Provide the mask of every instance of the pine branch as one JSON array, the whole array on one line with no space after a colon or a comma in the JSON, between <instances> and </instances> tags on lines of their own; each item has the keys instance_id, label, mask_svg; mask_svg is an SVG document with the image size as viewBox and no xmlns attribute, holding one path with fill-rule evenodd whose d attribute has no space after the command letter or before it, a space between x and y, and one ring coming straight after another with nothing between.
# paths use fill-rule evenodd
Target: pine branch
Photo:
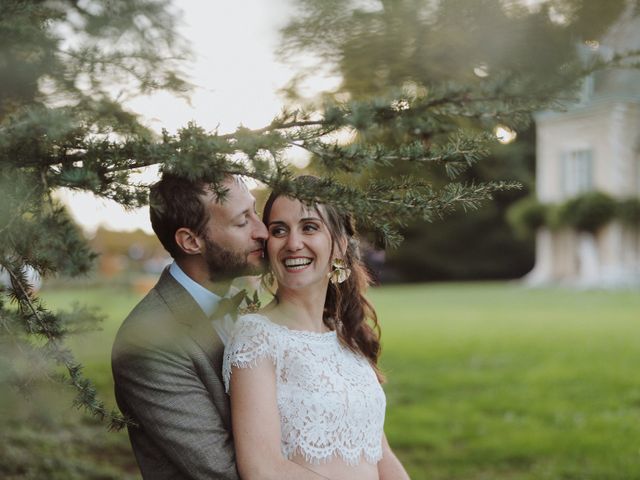
<instances>
[{"instance_id":1,"label":"pine branch","mask_svg":"<svg viewBox=\"0 0 640 480\"><path fill-rule=\"evenodd\" d=\"M15 296L21 310L26 308L31 312L30 316L37 322L37 330L27 324L23 325L28 334L36 333L43 336L47 342L42 350L46 352L46 356L65 368L68 375L67 382L76 389L76 396L74 400L74 406L85 409L89 414L102 420L106 419L110 420L110 428L119 429L132 424L130 420L115 411L107 411L103 403L97 399L95 388L92 383L81 375L81 367L75 360L70 351L62 346L60 339L61 333L56 327L60 322L56 317L47 312L48 320L43 317L43 309L36 304L37 300L33 298L29 288L25 286L24 281L7 263L0 262L0 267L10 274L12 285L17 291Z\"/></svg>"}]
</instances>

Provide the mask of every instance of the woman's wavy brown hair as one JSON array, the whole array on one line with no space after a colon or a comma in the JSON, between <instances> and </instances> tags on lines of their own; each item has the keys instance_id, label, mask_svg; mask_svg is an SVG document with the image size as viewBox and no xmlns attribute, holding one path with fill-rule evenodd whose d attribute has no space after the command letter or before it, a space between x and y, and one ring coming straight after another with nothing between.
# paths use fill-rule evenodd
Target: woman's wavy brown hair
<instances>
[{"instance_id":1,"label":"woman's wavy brown hair","mask_svg":"<svg viewBox=\"0 0 640 480\"><path fill-rule=\"evenodd\" d=\"M332 239L331 254L330 258L334 258L334 250L346 242L346 251L342 257L346 267L351 270L351 274L344 282L337 284L330 282L325 300L323 321L328 328L335 329L341 343L353 351L364 355L375 370L380 382L384 382L384 377L378 366L378 360L381 350L380 337L381 333L375 309L364 295L371 282L370 274L360 258L359 244L353 216L329 204L317 204L314 208L329 230ZM268 225L273 204L282 194L274 190L267 200L263 212L263 222ZM295 178L296 182L312 183L320 181L317 177L306 175Z\"/></svg>"}]
</instances>

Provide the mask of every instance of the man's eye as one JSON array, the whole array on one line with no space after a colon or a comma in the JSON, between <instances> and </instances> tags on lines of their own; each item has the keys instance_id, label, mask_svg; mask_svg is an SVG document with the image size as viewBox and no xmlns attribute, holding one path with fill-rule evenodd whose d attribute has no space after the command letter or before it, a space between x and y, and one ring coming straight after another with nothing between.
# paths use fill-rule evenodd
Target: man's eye
<instances>
[{"instance_id":1,"label":"man's eye","mask_svg":"<svg viewBox=\"0 0 640 480\"><path fill-rule=\"evenodd\" d=\"M237 225L239 227L243 227L247 226L249 222L247 221L246 221L242 223Z\"/></svg>"}]
</instances>

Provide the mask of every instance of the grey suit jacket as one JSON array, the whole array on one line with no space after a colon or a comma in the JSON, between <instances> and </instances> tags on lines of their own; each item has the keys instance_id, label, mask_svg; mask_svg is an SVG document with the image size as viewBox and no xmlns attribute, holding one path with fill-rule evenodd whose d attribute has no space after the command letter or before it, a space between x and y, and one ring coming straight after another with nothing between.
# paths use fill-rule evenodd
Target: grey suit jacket
<instances>
[{"instance_id":1,"label":"grey suit jacket","mask_svg":"<svg viewBox=\"0 0 640 480\"><path fill-rule=\"evenodd\" d=\"M229 402L221 377L221 367L224 347L211 324L193 298L172 276L167 269L162 274L157 284L132 311L119 329L112 351L112 366L117 404L122 412L132 418L137 425L128 429L131 444L144 479L158 480L171 479L210 479L238 480L232 439Z\"/></svg>"}]
</instances>

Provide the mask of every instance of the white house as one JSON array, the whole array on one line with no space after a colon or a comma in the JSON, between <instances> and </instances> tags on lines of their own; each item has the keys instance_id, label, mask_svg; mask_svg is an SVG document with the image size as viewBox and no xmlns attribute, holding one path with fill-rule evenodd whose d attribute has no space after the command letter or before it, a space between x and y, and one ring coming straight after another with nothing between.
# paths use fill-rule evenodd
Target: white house
<instances>
[{"instance_id":1,"label":"white house","mask_svg":"<svg viewBox=\"0 0 640 480\"><path fill-rule=\"evenodd\" d=\"M640 70L620 70L601 71L585 80L580 102L564 112L541 112L535 115L537 135L536 185L537 198L543 203L558 203L585 191L598 190L617 198L640 197ZM530 284L560 283L581 286L607 287L611 286L640 285L640 233L638 227L625 226L615 221L602 228L595 235L568 230L554 231L544 228L537 231L535 268L524 278ZM584 47L585 52L606 56L615 51L640 50L640 19L627 15L599 42L587 42Z\"/></svg>"}]
</instances>

